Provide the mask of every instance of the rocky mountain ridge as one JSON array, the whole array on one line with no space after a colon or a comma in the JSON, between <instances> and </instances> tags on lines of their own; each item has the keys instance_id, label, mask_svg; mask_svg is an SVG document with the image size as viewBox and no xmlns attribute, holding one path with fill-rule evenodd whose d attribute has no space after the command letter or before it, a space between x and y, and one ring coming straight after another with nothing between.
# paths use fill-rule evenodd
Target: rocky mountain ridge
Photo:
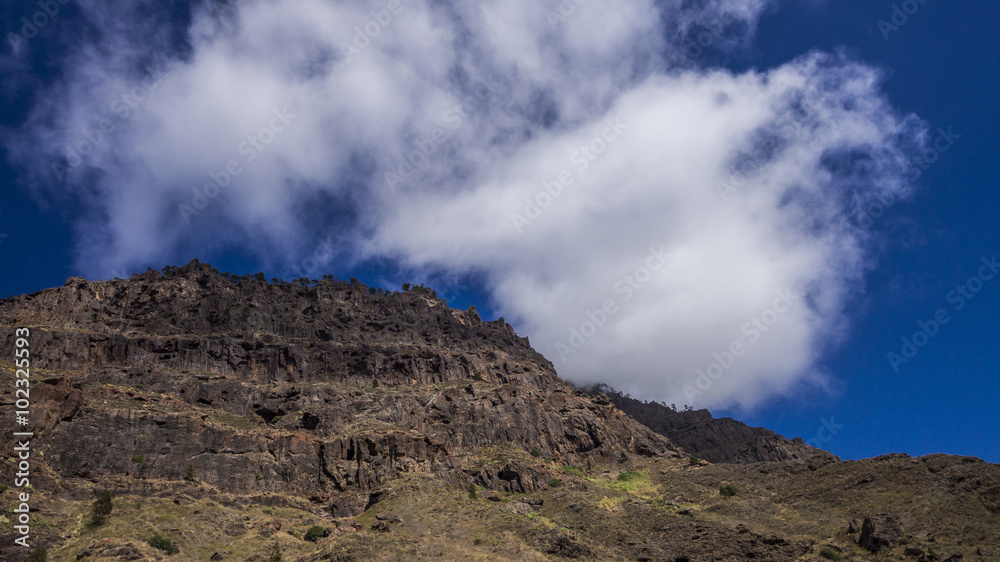
<instances>
[{"instance_id":1,"label":"rocky mountain ridge","mask_svg":"<svg viewBox=\"0 0 1000 562\"><path fill-rule=\"evenodd\" d=\"M103 283L72 278L62 287L0 300L0 366L13 375L17 328L31 330L32 544L47 547L50 560L455 560L809 560L836 559L995 560L1000 537L1000 468L977 459L941 455L916 459L901 455L844 463L826 453L697 412L657 424L657 409L646 411L612 393L587 394L560 381L551 364L501 319L485 323L474 309L453 310L426 287L394 293L331 279L268 283L261 276L235 277L196 262ZM26 560L8 525L0 534L0 559ZM112 514L95 524L91 507L106 489L113 500ZM0 407L14 410L14 386L0 387ZM13 448L14 417L0 415L0 428ZM16 506L16 489L0 490L8 512ZM660 430L666 437L628 416L615 402ZM0 460L13 475L14 458Z\"/></svg>"},{"instance_id":2,"label":"rocky mountain ridge","mask_svg":"<svg viewBox=\"0 0 1000 562\"><path fill-rule=\"evenodd\" d=\"M400 474L414 471L465 478L459 455L488 446L503 446L568 464L597 457L682 455L672 443L621 413L604 397L593 398L562 383L549 363L503 321L483 322L474 309L452 310L426 290L378 295L359 283L325 280L314 283L269 283L252 278L232 279L196 262L166 273L150 271L123 281L89 282L73 277L62 287L0 301L0 356L14 357L14 326L30 326L33 367L49 375L35 387L39 438L53 448L46 462L57 473L83 478L106 477L179 478L190 464L201 480L227 492L282 491L319 499L335 515L357 515L369 502L369 495ZM503 472L504 482L472 470L484 484L525 493L545 484L542 476L513 463ZM0 428L10 432L12 420L4 417Z\"/></svg>"}]
</instances>

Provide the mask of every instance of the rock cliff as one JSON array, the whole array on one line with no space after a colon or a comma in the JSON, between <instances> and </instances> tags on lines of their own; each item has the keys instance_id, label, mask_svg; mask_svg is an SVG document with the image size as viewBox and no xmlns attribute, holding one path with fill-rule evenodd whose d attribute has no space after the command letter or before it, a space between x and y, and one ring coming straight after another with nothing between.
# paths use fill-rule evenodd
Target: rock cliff
<instances>
[{"instance_id":1,"label":"rock cliff","mask_svg":"<svg viewBox=\"0 0 1000 562\"><path fill-rule=\"evenodd\" d=\"M46 464L62 477L180 479L190 465L198 480L231 493L285 492L312 498L338 516L362 513L380 487L403 474L420 472L522 492L534 491L549 480L513 461L492 471L463 462L465 454L494 446L563 463L579 463L590 457L680 456L672 442L629 418L603 397L593 398L562 383L549 362L502 320L483 322L475 310L453 310L423 287L401 293L374 291L357 282L274 283L222 274L194 261L185 267L102 283L73 278L62 287L0 301L0 357L14 357L14 327L29 327L35 379L33 423L47 449ZM0 430L10 433L13 420L5 415ZM13 404L10 388L3 396L5 408Z\"/></svg>"}]
</instances>

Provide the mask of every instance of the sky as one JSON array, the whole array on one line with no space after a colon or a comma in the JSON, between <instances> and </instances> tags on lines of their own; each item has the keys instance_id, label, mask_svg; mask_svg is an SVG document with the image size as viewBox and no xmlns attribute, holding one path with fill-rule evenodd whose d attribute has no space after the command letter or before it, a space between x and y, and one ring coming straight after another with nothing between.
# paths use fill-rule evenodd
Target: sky
<instances>
[{"instance_id":1,"label":"sky","mask_svg":"<svg viewBox=\"0 0 1000 562\"><path fill-rule=\"evenodd\" d=\"M501 0L472 3L439 1L211 0L172 2L141 0L45 0L1 6L5 40L0 51L0 180L4 203L0 209L0 298L61 285L69 276L109 279L198 259L224 271L289 279L329 274L395 290L407 281L431 285L455 307L475 305L485 318L503 317L575 383L605 382L638 398L701 408L809 441L848 460L895 452L965 454L1000 463L997 436L1000 285L997 186L1000 7L986 2L719 0L600 2Z\"/></svg>"}]
</instances>

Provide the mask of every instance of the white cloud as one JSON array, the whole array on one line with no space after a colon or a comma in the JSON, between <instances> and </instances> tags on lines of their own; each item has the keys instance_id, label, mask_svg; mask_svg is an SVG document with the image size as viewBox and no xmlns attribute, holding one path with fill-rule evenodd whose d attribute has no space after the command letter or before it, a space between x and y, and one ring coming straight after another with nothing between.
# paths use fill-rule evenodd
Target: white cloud
<instances>
[{"instance_id":1,"label":"white cloud","mask_svg":"<svg viewBox=\"0 0 1000 562\"><path fill-rule=\"evenodd\" d=\"M510 0L451 6L419 0L332 3L316 0L244 1L230 12L202 8L192 20L184 55L162 61L166 75L124 119L109 110L111 102L142 83L142 66L171 42L167 32L137 33L120 22L150 27L132 8L83 5L91 20L106 28L116 49L82 48L65 65L67 80L38 106L24 135L4 140L16 161L37 172L51 172L51 161L108 113L118 127L60 183L33 177L50 192L86 193L90 214L81 218L81 230L92 230L78 249L79 267L90 275L169 260L179 248L215 249L231 243L256 249L264 261L279 262L332 226L316 216L341 217L335 228L352 236L355 258L391 257L407 268L484 274L498 309L572 380L606 382L645 397L704 406L752 406L805 380L822 380L815 362L845 328L844 302L862 278L868 259L865 233L851 227L855 210L881 191L906 196L906 150L918 139L920 123L893 112L880 91L877 71L838 55L811 53L775 69L742 73L671 66L687 48L684 34L712 28L714 48L737 48L749 39L766 1L584 3L557 20L559 3ZM242 171L187 224L178 210L232 160ZM775 307L777 293L788 290L796 297L755 340L744 325ZM737 342L746 349L718 379L699 385L697 377ZM611 299L613 311L577 350L570 336ZM292 112L294 120L267 135L275 110ZM242 142L271 139L249 161Z\"/></svg>"}]
</instances>

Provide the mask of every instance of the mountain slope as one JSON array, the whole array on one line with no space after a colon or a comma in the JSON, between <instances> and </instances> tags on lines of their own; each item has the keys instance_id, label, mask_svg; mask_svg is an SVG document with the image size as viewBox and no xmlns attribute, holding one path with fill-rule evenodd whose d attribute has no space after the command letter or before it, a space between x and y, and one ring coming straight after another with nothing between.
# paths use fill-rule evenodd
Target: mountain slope
<instances>
[{"instance_id":1,"label":"mountain slope","mask_svg":"<svg viewBox=\"0 0 1000 562\"><path fill-rule=\"evenodd\" d=\"M605 394L620 409L634 419L667 438L694 456L715 463L745 463L807 459L818 456L833 459L838 458L828 452L808 445L800 438L790 440L765 428L754 428L731 418L714 418L708 410L676 410L655 402L643 402L625 395L603 384L594 390Z\"/></svg>"},{"instance_id":2,"label":"mountain slope","mask_svg":"<svg viewBox=\"0 0 1000 562\"><path fill-rule=\"evenodd\" d=\"M451 310L428 290L377 294L360 284L325 280L313 284L269 283L220 275L205 264L192 264L105 283L71 279L62 287L0 301L0 358L15 357L15 327L28 327L34 379L32 421L48 467L63 478L165 480L180 479L191 466L199 481L229 493L277 492L307 497L328 515L347 516L361 514L386 483L408 473L426 473L457 481L470 479L506 491L532 492L548 482L547 472L516 461L532 452L556 462L578 463L590 458L617 459L627 455L680 457L680 451L667 440L623 414L604 398L595 399L571 388L557 378L551 364L501 320L484 323L474 310ZM493 470L463 463L463 456L493 445L506 448L512 461ZM0 427L7 435L16 430L11 416L3 416ZM14 408L13 386L4 389L4 407Z\"/></svg>"},{"instance_id":3,"label":"mountain slope","mask_svg":"<svg viewBox=\"0 0 1000 562\"><path fill-rule=\"evenodd\" d=\"M880 536L893 534L884 521L899 522L900 536L887 539L888 557L901 558L907 548L920 550L926 561L961 554L968 559L995 559L1000 538L1000 467L971 458L894 456L849 463L827 456L748 464L690 464L687 452L618 409L605 394L589 395L560 381L550 363L503 321L483 322L474 310L452 310L425 288L391 294L340 281L269 283L259 278L235 278L196 263L103 283L71 279L62 287L0 301L0 364L14 379L18 329L28 328L31 357L31 486L0 490L8 515L20 503L14 493L31 493L31 544L47 546L50 560L164 560L168 556L148 542L157 533L179 549L176 560L272 560L279 550L283 560L818 560L824 547L850 560L870 560L861 538L866 516ZM16 398L13 383L0 388L0 427L13 451ZM754 435L736 431L718 446L723 454L747 461L744 451L764 451ZM0 542L2 560L25 560L29 551L15 545L16 529L6 524ZM114 508L103 524L91 524L92 505L101 490L109 490ZM18 465L8 456L2 462L12 482Z\"/></svg>"}]
</instances>

